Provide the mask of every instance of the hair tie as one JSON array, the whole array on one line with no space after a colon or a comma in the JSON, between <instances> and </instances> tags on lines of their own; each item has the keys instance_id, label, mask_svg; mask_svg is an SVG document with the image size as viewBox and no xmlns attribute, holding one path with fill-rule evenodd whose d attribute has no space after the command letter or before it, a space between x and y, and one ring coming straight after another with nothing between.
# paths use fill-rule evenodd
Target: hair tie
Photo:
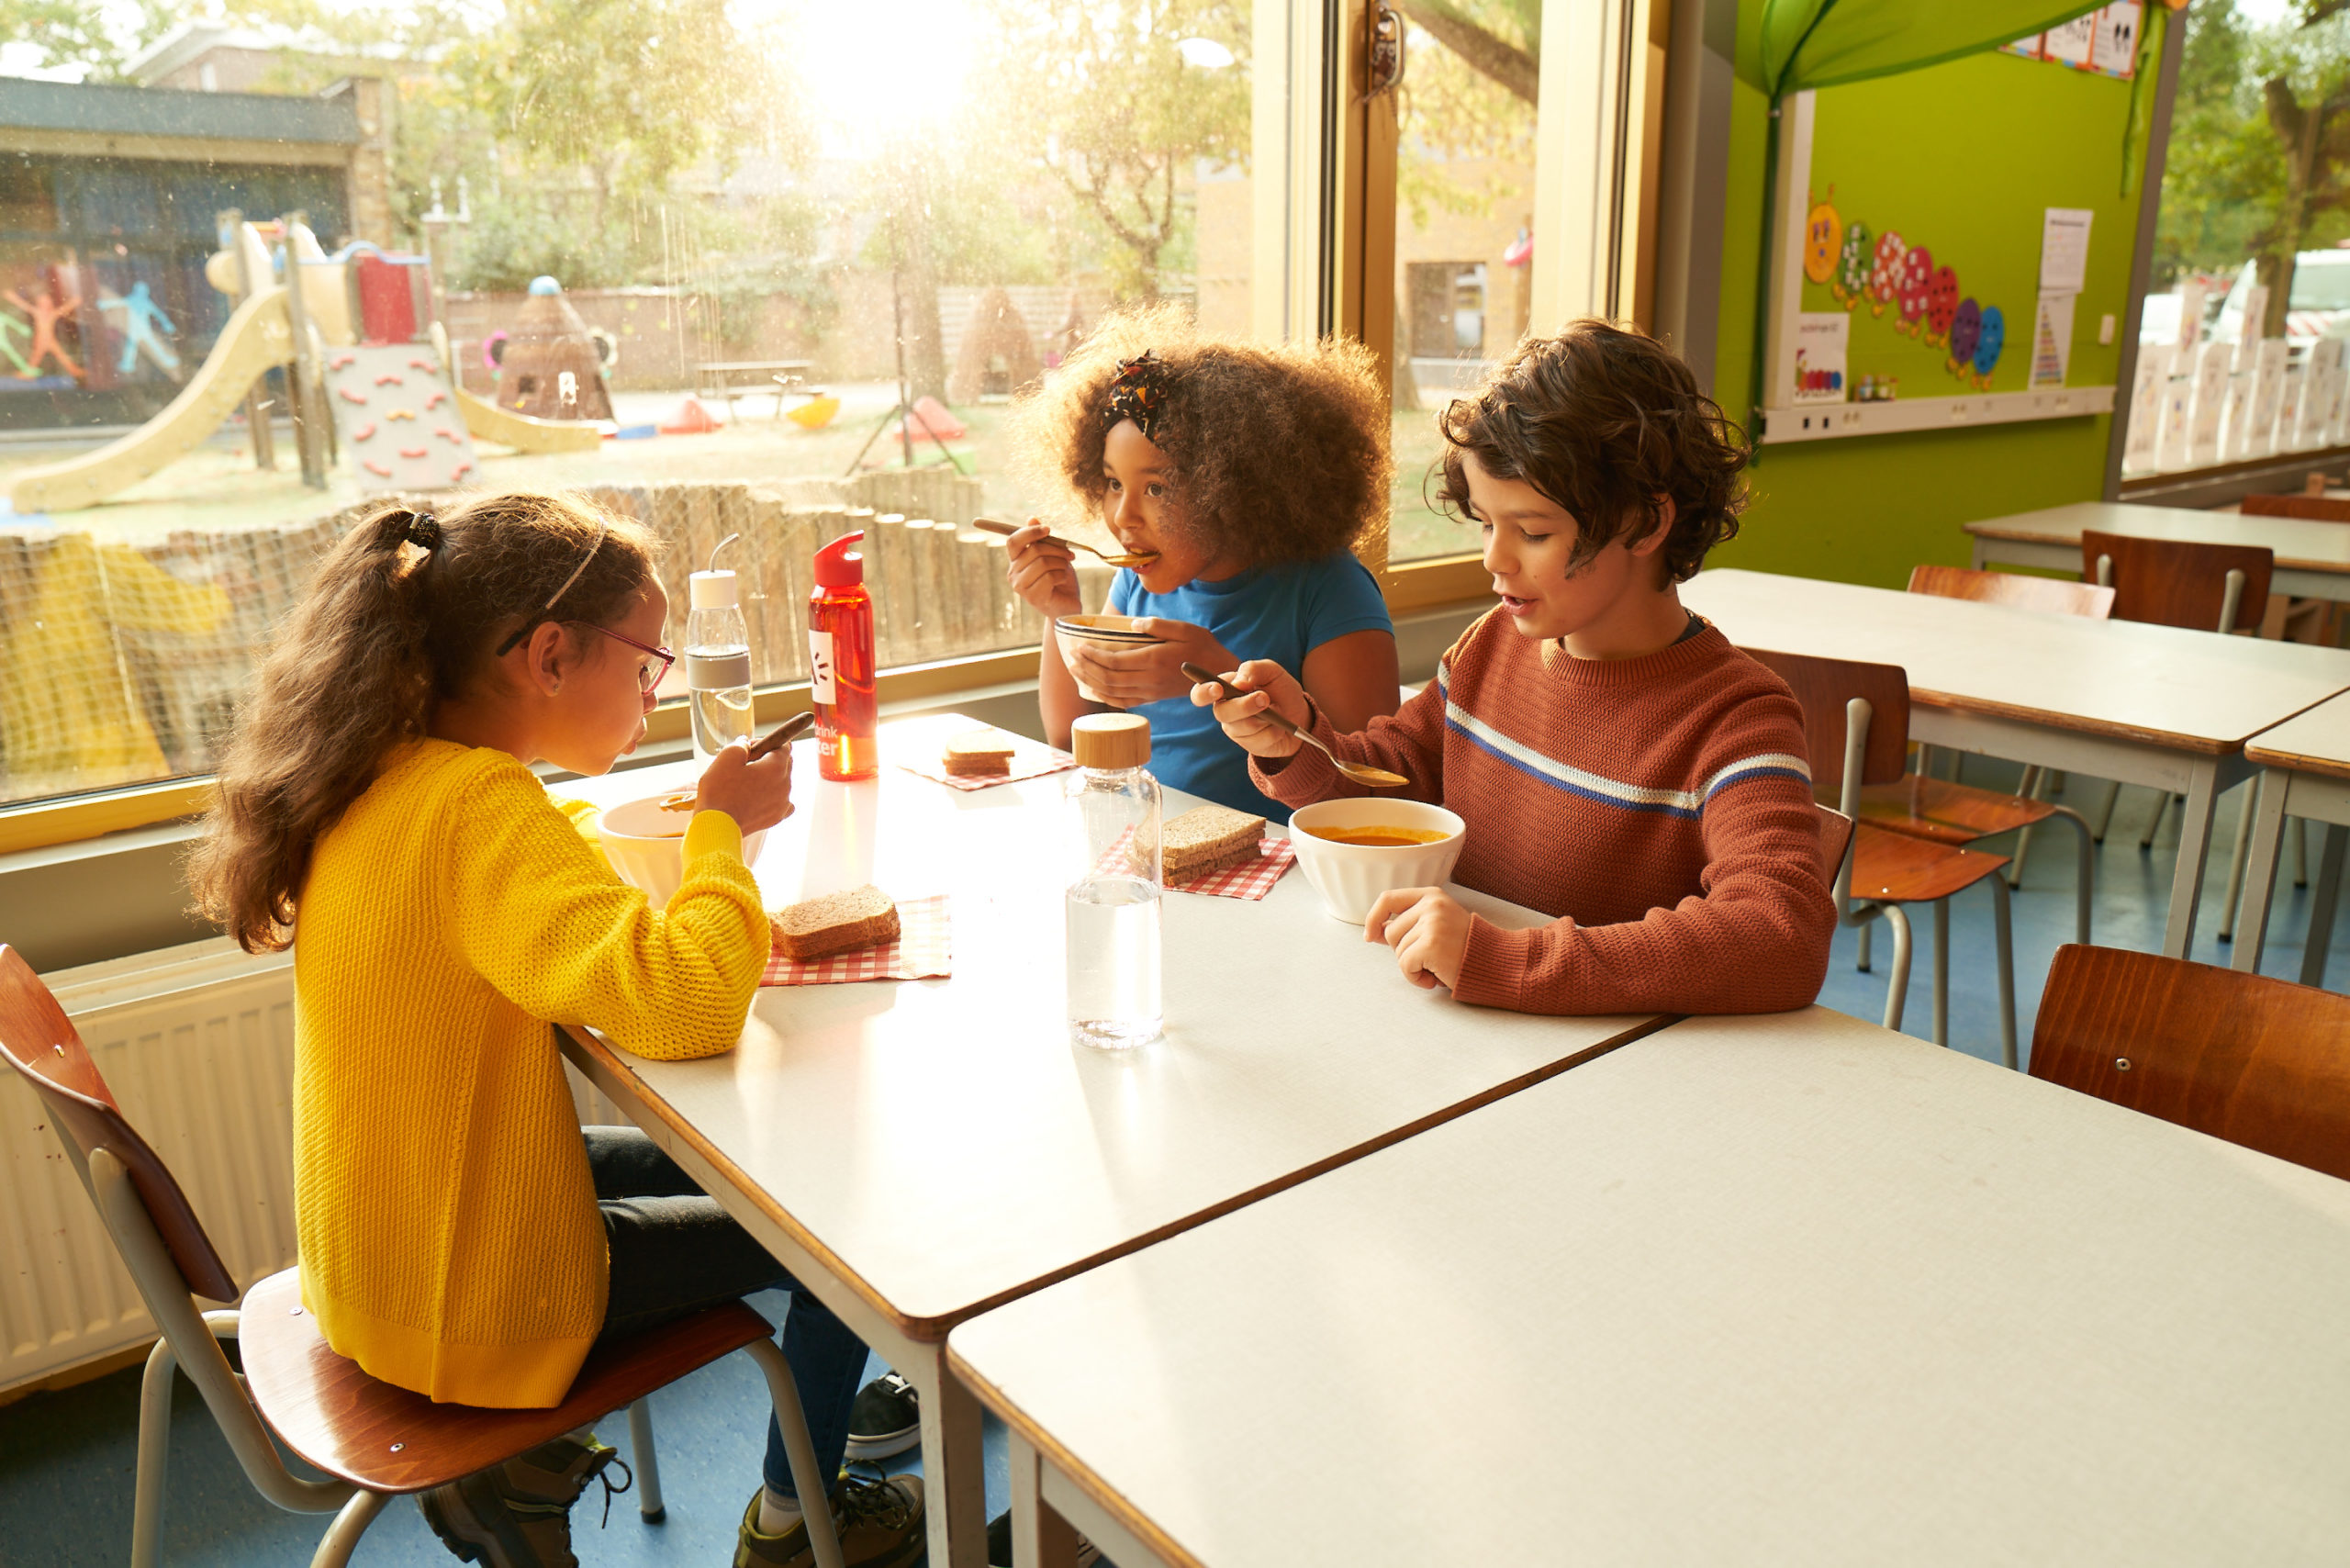
<instances>
[{"instance_id":1,"label":"hair tie","mask_svg":"<svg viewBox=\"0 0 2350 1568\"><path fill-rule=\"evenodd\" d=\"M1169 374L1167 364L1158 358L1152 350L1134 358L1121 360L1102 410L1102 420L1104 431L1131 419L1146 440L1155 441L1156 431L1163 415Z\"/></svg>"},{"instance_id":2,"label":"hair tie","mask_svg":"<svg viewBox=\"0 0 2350 1568\"><path fill-rule=\"evenodd\" d=\"M411 512L405 537L407 543L429 553L434 551L442 541L442 532L435 516L430 511Z\"/></svg>"}]
</instances>

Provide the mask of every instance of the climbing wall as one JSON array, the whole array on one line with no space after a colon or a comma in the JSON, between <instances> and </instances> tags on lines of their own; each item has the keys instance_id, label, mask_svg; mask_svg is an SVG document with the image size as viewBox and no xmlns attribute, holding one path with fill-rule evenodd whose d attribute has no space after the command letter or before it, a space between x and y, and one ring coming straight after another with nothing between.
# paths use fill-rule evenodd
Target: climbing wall
<instances>
[{"instance_id":1,"label":"climbing wall","mask_svg":"<svg viewBox=\"0 0 2350 1568\"><path fill-rule=\"evenodd\" d=\"M368 492L446 490L461 486L475 470L475 455L464 418L427 344L391 344L332 348L328 351L328 395L343 448L357 467L362 487Z\"/></svg>"}]
</instances>

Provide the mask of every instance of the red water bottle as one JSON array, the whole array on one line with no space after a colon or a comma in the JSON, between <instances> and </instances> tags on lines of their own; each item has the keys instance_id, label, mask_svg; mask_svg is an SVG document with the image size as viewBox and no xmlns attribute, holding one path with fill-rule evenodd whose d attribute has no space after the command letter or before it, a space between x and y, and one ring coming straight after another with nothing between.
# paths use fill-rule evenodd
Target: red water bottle
<instances>
[{"instance_id":1,"label":"red water bottle","mask_svg":"<svg viewBox=\"0 0 2350 1568\"><path fill-rule=\"evenodd\" d=\"M811 689L821 773L825 779L840 781L869 778L878 771L873 609L870 595L863 585L862 555L854 549L865 536L859 532L848 533L821 548L815 554L809 616Z\"/></svg>"}]
</instances>

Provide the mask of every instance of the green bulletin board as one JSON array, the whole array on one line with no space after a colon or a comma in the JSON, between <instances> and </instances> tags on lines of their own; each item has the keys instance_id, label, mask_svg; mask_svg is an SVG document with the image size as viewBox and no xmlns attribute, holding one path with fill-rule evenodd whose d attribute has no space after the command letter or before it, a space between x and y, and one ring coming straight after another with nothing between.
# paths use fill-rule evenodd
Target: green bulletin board
<instances>
[{"instance_id":1,"label":"green bulletin board","mask_svg":"<svg viewBox=\"0 0 2350 1568\"><path fill-rule=\"evenodd\" d=\"M1847 232L1856 218L1875 237L1891 230L1954 272L1958 297L1999 308L2006 341L1986 385L1950 371L1951 349L1904 330L1899 307L1865 298L1851 310L1846 385L1856 386L1863 376L1893 377L1900 400L2028 389L2045 209L2053 207L2092 211L2086 274L2075 308L2065 386L2110 386L2116 378L2136 212L2136 192L2124 190L2125 133L2132 105L2132 83L1988 50L1939 66L1817 92L1806 210L1825 201ZM1800 309L1820 313L1843 308L1830 286L1805 277ZM2114 343L2098 343L2101 318L2115 318Z\"/></svg>"}]
</instances>

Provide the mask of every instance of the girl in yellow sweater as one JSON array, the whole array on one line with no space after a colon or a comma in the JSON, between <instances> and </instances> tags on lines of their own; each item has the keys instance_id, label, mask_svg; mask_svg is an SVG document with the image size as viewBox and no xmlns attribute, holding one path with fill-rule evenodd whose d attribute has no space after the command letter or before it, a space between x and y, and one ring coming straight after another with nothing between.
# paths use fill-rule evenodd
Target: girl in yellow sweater
<instances>
[{"instance_id":1,"label":"girl in yellow sweater","mask_svg":"<svg viewBox=\"0 0 2350 1568\"><path fill-rule=\"evenodd\" d=\"M589 1025L637 1055L673 1059L720 1054L736 1043L768 955L768 923L741 842L789 811L789 749L755 763L734 746L709 764L684 843L685 878L665 909L620 880L592 844L593 812L551 802L530 764L599 775L637 745L671 654L660 644L668 606L652 567L660 542L644 528L571 498L507 493L473 499L438 517L394 506L355 527L322 562L309 597L281 630L238 723L191 870L200 906L252 952L296 946L295 1166L303 1297L330 1345L375 1376L443 1402L538 1408L560 1404L592 1346L746 1294L792 1283L771 1258L636 1130L578 1127L550 1024ZM456 1555L499 1568L569 1567L567 1509L615 1453L584 1431L424 1496L424 1513ZM817 1299L795 1290L784 1340L823 1472L837 1472L867 1350ZM851 1563L908 1562L922 1547L920 1483L844 1481L833 1502ZM770 1423L765 1488L745 1511L738 1565L811 1560L780 1439Z\"/></svg>"}]
</instances>

